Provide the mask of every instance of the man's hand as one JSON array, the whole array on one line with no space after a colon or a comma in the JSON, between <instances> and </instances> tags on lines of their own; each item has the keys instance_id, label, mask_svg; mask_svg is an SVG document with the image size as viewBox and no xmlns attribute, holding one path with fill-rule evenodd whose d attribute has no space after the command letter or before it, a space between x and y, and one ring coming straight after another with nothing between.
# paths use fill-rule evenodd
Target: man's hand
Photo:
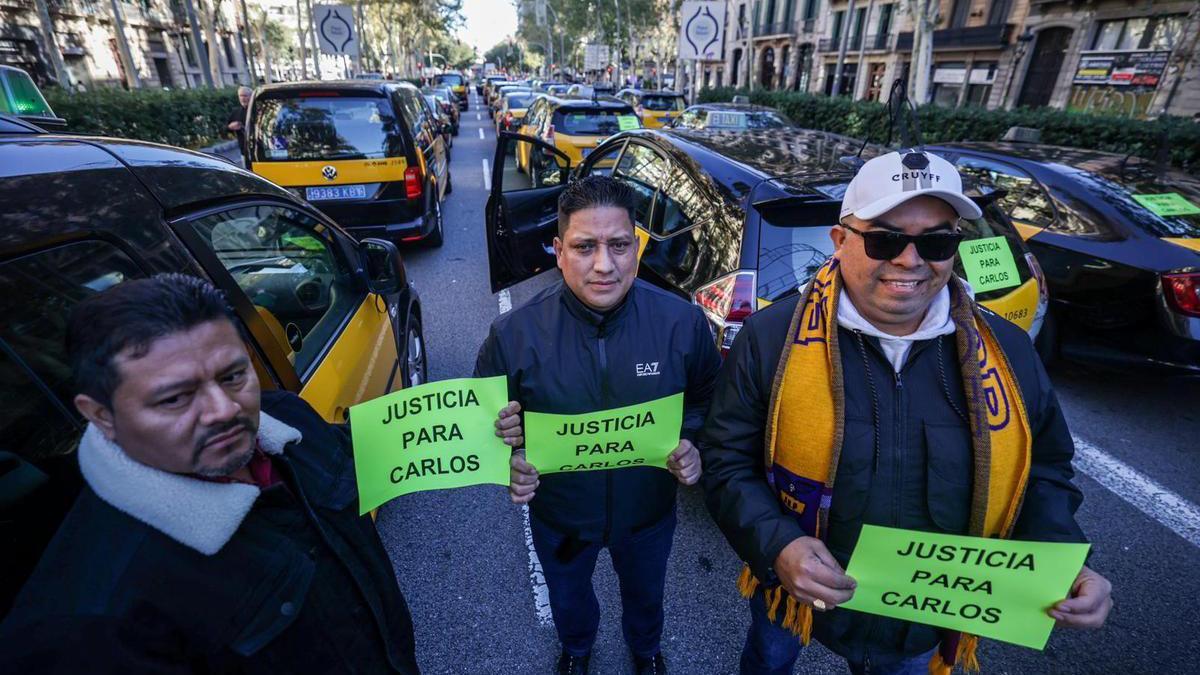
<instances>
[{"instance_id":1,"label":"man's hand","mask_svg":"<svg viewBox=\"0 0 1200 675\"><path fill-rule=\"evenodd\" d=\"M235 121L234 122L230 122L227 126L228 129L235 132L241 130L242 126L242 122Z\"/></svg>"},{"instance_id":2,"label":"man's hand","mask_svg":"<svg viewBox=\"0 0 1200 675\"><path fill-rule=\"evenodd\" d=\"M792 597L821 611L828 610L851 599L857 583L845 573L841 566L818 538L803 536L789 543L776 558L774 569L784 587Z\"/></svg>"},{"instance_id":3,"label":"man's hand","mask_svg":"<svg viewBox=\"0 0 1200 675\"><path fill-rule=\"evenodd\" d=\"M536 468L525 460L525 451L521 449L513 451L510 461L510 484L509 489L512 502L518 504L526 504L534 498L536 489L540 484Z\"/></svg>"},{"instance_id":4,"label":"man's hand","mask_svg":"<svg viewBox=\"0 0 1200 675\"><path fill-rule=\"evenodd\" d=\"M1068 598L1057 603L1048 611L1049 615L1057 620L1057 626L1076 628L1098 628L1103 625L1113 605L1111 597L1112 584L1103 576L1084 566L1073 584Z\"/></svg>"},{"instance_id":5,"label":"man's hand","mask_svg":"<svg viewBox=\"0 0 1200 675\"><path fill-rule=\"evenodd\" d=\"M517 401L511 401L499 412L495 422L496 436L501 438L509 447L516 448L524 446L523 429L520 416L521 406Z\"/></svg>"},{"instance_id":6,"label":"man's hand","mask_svg":"<svg viewBox=\"0 0 1200 675\"><path fill-rule=\"evenodd\" d=\"M689 440L681 439L679 445L669 456L667 462L667 467L680 483L687 485L694 485L698 480L702 471L702 462L697 448Z\"/></svg>"}]
</instances>

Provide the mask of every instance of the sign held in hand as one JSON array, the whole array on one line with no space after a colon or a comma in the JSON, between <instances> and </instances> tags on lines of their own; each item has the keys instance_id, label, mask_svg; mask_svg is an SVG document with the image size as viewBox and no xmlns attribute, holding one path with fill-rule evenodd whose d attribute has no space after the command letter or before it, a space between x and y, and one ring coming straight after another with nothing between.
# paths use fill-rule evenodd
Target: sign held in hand
<instances>
[{"instance_id":1,"label":"sign held in hand","mask_svg":"<svg viewBox=\"0 0 1200 675\"><path fill-rule=\"evenodd\" d=\"M511 450L495 433L494 423L498 413L507 403L507 384L504 375L488 378L467 378L439 381L405 389L352 407L350 411L351 430L361 513L366 513L393 498L414 492L482 484L508 485Z\"/></svg>"},{"instance_id":2,"label":"sign held in hand","mask_svg":"<svg viewBox=\"0 0 1200 675\"><path fill-rule=\"evenodd\" d=\"M605 411L575 415L567 415L525 412L526 460L544 474L571 471L599 470L641 466L665 468L668 456L678 446L683 414L683 392L649 402Z\"/></svg>"},{"instance_id":3,"label":"sign held in hand","mask_svg":"<svg viewBox=\"0 0 1200 675\"><path fill-rule=\"evenodd\" d=\"M867 525L863 529L846 571L858 583L854 596L844 608L960 631L1043 650L1055 622L1046 611L1066 597L1085 560L1090 545L1004 540L940 534Z\"/></svg>"}]
</instances>

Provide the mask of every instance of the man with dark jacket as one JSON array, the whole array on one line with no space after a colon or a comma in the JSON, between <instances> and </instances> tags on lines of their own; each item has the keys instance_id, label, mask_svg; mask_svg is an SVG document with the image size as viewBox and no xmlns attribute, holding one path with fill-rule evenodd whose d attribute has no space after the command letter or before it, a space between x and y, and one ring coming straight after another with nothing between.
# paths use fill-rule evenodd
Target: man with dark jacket
<instances>
[{"instance_id":1,"label":"man with dark jacket","mask_svg":"<svg viewBox=\"0 0 1200 675\"><path fill-rule=\"evenodd\" d=\"M586 673L599 622L599 610L591 580L599 549L608 547L621 586L623 633L639 674L666 672L660 649L666 567L675 526L675 484L695 484L702 469L693 440L703 423L720 359L701 310L635 278L638 264L634 224L634 196L626 185L607 177L592 176L566 187L557 206L559 235L553 243L564 281L535 296L529 303L495 320L478 356L476 376L508 375L510 398L531 412L578 414L633 405L684 392L685 406L681 441L668 462L670 473L655 468L639 467L538 476L521 451L513 452L511 493L514 503L529 503L533 542L546 580L553 617L562 648L557 670L561 673Z\"/></svg>"},{"instance_id":2,"label":"man with dark jacket","mask_svg":"<svg viewBox=\"0 0 1200 675\"><path fill-rule=\"evenodd\" d=\"M227 119L227 130L234 134L241 158L246 168L250 168L250 159L247 153L247 139L246 128L248 112L248 107L253 91L250 87L242 86L237 89L238 106L232 108Z\"/></svg>"},{"instance_id":3,"label":"man with dark jacket","mask_svg":"<svg viewBox=\"0 0 1200 675\"><path fill-rule=\"evenodd\" d=\"M864 523L934 532L1057 542L1085 542L1074 516L1083 496L1072 483L1073 442L1047 375L1025 331L976 305L968 285L952 275L961 218L980 218L980 208L961 193L961 178L950 163L926 152L882 155L864 165L845 191L840 223L831 230L836 252L798 297L753 314L736 339L722 370L700 446L705 465L704 486L710 512L746 566L739 587L750 600L752 622L741 660L741 673L789 673L810 634L844 658L854 673L948 673L953 664L973 661L977 637L835 607L853 597L856 582L843 573ZM1109 581L1084 566L1067 598L1048 611L1062 626L1099 627L1111 606Z\"/></svg>"},{"instance_id":4,"label":"man with dark jacket","mask_svg":"<svg viewBox=\"0 0 1200 675\"><path fill-rule=\"evenodd\" d=\"M89 423L77 453L86 485L0 629L0 670L16 673L417 673L411 618L372 519L360 516L348 434L326 422L300 398L286 392L261 392L255 371L223 295L207 282L181 274L122 283L80 303L70 319L68 351L80 391L74 402Z\"/></svg>"}]
</instances>

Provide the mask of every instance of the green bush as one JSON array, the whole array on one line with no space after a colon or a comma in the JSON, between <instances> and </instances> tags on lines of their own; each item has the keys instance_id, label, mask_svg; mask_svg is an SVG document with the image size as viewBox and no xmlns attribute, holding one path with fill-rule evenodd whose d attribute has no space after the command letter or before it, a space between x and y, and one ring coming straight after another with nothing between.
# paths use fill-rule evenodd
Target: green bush
<instances>
[{"instance_id":1,"label":"green bush","mask_svg":"<svg viewBox=\"0 0 1200 675\"><path fill-rule=\"evenodd\" d=\"M1172 164L1190 171L1200 170L1200 124L1184 118L1165 116L1156 120L1137 120L1115 116L1077 113L1048 108L1007 110L990 110L972 107L955 108L927 105L918 108L916 117L925 143L964 141L998 141L1012 125L1041 129L1042 143L1135 155L1155 159L1165 131ZM715 88L700 91L700 102L728 102L735 95L748 95L752 103L774 107L784 113L800 126L883 142L887 135L887 112L884 104L804 93L756 90L752 92L730 88Z\"/></svg>"},{"instance_id":2,"label":"green bush","mask_svg":"<svg viewBox=\"0 0 1200 675\"><path fill-rule=\"evenodd\" d=\"M71 93L53 87L45 91L46 98L56 114L67 120L69 132L74 133L136 139L189 148L199 148L232 139L232 135L226 131L226 119L237 103L236 88L175 90L145 89L130 91L119 89L98 89L85 92Z\"/></svg>"}]
</instances>

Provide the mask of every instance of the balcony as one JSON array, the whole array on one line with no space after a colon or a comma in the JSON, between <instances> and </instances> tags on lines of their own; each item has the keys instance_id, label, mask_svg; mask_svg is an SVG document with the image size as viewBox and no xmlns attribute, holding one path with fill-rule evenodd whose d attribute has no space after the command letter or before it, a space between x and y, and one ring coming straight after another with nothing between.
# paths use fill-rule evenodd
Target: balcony
<instances>
[{"instance_id":1,"label":"balcony","mask_svg":"<svg viewBox=\"0 0 1200 675\"><path fill-rule=\"evenodd\" d=\"M799 21L799 33L811 33L815 31L817 22L816 18L806 18Z\"/></svg>"},{"instance_id":2,"label":"balcony","mask_svg":"<svg viewBox=\"0 0 1200 675\"><path fill-rule=\"evenodd\" d=\"M768 23L761 23L756 25L754 37L757 39L792 34L793 26L792 22L783 21Z\"/></svg>"},{"instance_id":3,"label":"balcony","mask_svg":"<svg viewBox=\"0 0 1200 675\"><path fill-rule=\"evenodd\" d=\"M839 50L841 37L834 38L822 38L819 42L818 49L822 52L835 52ZM847 43L847 52L857 52L863 43L862 34L857 35L851 35ZM869 44L867 49L871 49Z\"/></svg>"},{"instance_id":4,"label":"balcony","mask_svg":"<svg viewBox=\"0 0 1200 675\"><path fill-rule=\"evenodd\" d=\"M933 35L933 50L994 49L1004 48L1008 45L1014 26L1013 24L993 24L982 26L963 28L953 28L936 30ZM913 42L913 32L900 33L896 42L895 49L903 51L911 49Z\"/></svg>"}]
</instances>

